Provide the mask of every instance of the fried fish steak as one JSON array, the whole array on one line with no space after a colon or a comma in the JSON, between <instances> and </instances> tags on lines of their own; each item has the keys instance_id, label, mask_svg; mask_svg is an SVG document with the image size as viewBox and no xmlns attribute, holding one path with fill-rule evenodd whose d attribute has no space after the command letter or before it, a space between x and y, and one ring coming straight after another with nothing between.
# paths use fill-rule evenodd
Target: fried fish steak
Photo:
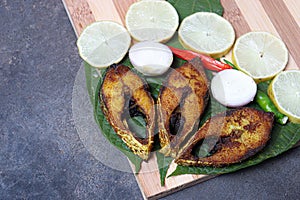
<instances>
[{"instance_id":1,"label":"fried fish steak","mask_svg":"<svg viewBox=\"0 0 300 200\"><path fill-rule=\"evenodd\" d=\"M142 159L147 160L153 144L154 139L155 117L155 110L154 101L149 91L147 83L127 66L123 65L112 65L107 70L101 87L99 93L99 98L101 102L101 106L105 116L108 121L118 135L133 152L135 154L141 157ZM145 137L141 138L138 133L132 132L129 125L128 120L129 119L136 116L142 116L146 123Z\"/></svg>"},{"instance_id":2,"label":"fried fish steak","mask_svg":"<svg viewBox=\"0 0 300 200\"><path fill-rule=\"evenodd\" d=\"M199 59L195 59L190 62L188 62L169 73L163 85L158 96L157 105L159 122L158 126L159 130L159 136L161 147L160 152L168 156L176 157L182 143L188 134L192 132L196 126L198 126L200 117L204 111L209 98L208 86L209 84L201 62Z\"/></svg>"},{"instance_id":3,"label":"fried fish steak","mask_svg":"<svg viewBox=\"0 0 300 200\"><path fill-rule=\"evenodd\" d=\"M175 161L177 164L187 166L207 166L220 167L240 162L252 156L264 148L269 139L273 125L274 117L273 113L257 110L253 108L240 108L233 110L229 110L223 113L217 115L207 120L203 126L198 130L185 146L182 152ZM200 156L195 151L199 146L199 145L208 147L208 155L204 156Z\"/></svg>"}]
</instances>

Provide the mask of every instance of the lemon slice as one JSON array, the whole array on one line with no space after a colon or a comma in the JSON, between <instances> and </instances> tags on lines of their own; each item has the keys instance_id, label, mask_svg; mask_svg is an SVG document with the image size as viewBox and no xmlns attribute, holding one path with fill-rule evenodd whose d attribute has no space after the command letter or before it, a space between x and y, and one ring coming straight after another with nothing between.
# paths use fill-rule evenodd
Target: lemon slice
<instances>
[{"instance_id":1,"label":"lemon slice","mask_svg":"<svg viewBox=\"0 0 300 200\"><path fill-rule=\"evenodd\" d=\"M167 42L174 34L179 24L179 18L177 12L173 6L169 3L167 1L155 0L150 1L142 0L131 5L128 10L126 14L125 19L126 26L130 34L135 40L140 41L147 41L145 40L160 42Z\"/></svg>"},{"instance_id":2,"label":"lemon slice","mask_svg":"<svg viewBox=\"0 0 300 200\"><path fill-rule=\"evenodd\" d=\"M101 68L110 66L111 64L120 62L127 52L131 43L131 39L129 34L127 30L122 26L116 22L108 21L100 21L93 23L84 29L77 41L77 45L81 58L91 65L95 67Z\"/></svg>"},{"instance_id":3,"label":"lemon slice","mask_svg":"<svg viewBox=\"0 0 300 200\"><path fill-rule=\"evenodd\" d=\"M185 48L201 53L207 54L213 57L220 57L226 54L231 48L234 42L235 38L235 33L233 28L231 24L227 20L220 16L214 13L204 12L197 12L185 18L180 25L178 33L180 41Z\"/></svg>"},{"instance_id":4,"label":"lemon slice","mask_svg":"<svg viewBox=\"0 0 300 200\"><path fill-rule=\"evenodd\" d=\"M285 71L281 72L274 78L269 86L268 90L268 94L279 111L288 116L290 120L291 121L295 123L300 123L300 70L287 70L289 71Z\"/></svg>"},{"instance_id":5,"label":"lemon slice","mask_svg":"<svg viewBox=\"0 0 300 200\"><path fill-rule=\"evenodd\" d=\"M280 39L269 33L265 32L250 32L243 35L237 39L235 44L233 50L232 58L235 65L242 71L249 75L257 82L269 80L273 78L277 74L285 68L288 61L288 51L284 43Z\"/></svg>"}]
</instances>

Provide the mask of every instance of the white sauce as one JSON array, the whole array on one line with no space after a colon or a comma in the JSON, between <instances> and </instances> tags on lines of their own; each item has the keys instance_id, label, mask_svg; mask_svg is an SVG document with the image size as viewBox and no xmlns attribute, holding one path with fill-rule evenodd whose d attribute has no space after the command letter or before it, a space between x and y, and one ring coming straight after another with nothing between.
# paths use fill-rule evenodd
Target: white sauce
<instances>
[{"instance_id":1,"label":"white sauce","mask_svg":"<svg viewBox=\"0 0 300 200\"><path fill-rule=\"evenodd\" d=\"M140 72L147 76L155 76L163 74L169 69L173 61L173 55L170 49L165 45L157 42L148 41L145 41L137 43L130 48L129 53L129 58L133 66Z\"/></svg>"},{"instance_id":2,"label":"white sauce","mask_svg":"<svg viewBox=\"0 0 300 200\"><path fill-rule=\"evenodd\" d=\"M257 85L251 77L240 71L232 69L227 69L229 70L224 70L216 74L213 78L211 82L211 89L213 97L219 102L224 105L230 107L238 107L243 106L253 101L257 91Z\"/></svg>"}]
</instances>

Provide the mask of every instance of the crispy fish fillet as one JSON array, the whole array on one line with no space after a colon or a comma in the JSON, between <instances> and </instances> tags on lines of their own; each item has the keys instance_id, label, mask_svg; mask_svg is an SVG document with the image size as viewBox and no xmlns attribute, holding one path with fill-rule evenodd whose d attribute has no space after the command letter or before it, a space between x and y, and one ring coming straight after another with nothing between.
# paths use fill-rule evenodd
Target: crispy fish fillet
<instances>
[{"instance_id":1,"label":"crispy fish fillet","mask_svg":"<svg viewBox=\"0 0 300 200\"><path fill-rule=\"evenodd\" d=\"M133 152L145 160L147 160L152 147L154 138L155 118L155 110L154 101L148 89L148 84L128 67L123 65L113 65L107 69L99 94L99 98L101 102L102 109L108 121L118 135ZM138 137L138 134L131 131L128 123L128 119L135 116L143 116L146 122L146 137L142 138Z\"/></svg>"},{"instance_id":2,"label":"crispy fish fillet","mask_svg":"<svg viewBox=\"0 0 300 200\"><path fill-rule=\"evenodd\" d=\"M193 166L209 166L220 167L222 166L240 162L259 152L266 144L270 137L270 134L273 126L274 114L272 113L261 111L251 108L239 108L241 109L231 110L215 116L207 120L203 126L198 130L185 146L183 151L175 161L178 165ZM199 145L209 147L208 154L207 156L199 156L195 151Z\"/></svg>"},{"instance_id":3,"label":"crispy fish fillet","mask_svg":"<svg viewBox=\"0 0 300 200\"><path fill-rule=\"evenodd\" d=\"M159 122L159 135L160 143L162 148L160 152L168 156L176 157L181 144L189 133L194 130L195 126L198 126L200 117L204 110L207 104L209 96L208 87L208 82L201 61L198 59L194 59L193 61L186 63L169 74L160 91L157 103Z\"/></svg>"}]
</instances>

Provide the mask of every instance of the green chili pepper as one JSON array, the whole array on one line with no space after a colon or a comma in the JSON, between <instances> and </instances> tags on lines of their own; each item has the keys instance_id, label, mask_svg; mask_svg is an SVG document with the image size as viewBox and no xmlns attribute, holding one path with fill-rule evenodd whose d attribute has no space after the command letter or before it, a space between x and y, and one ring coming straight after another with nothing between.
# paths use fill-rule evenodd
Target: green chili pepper
<instances>
[{"instance_id":1,"label":"green chili pepper","mask_svg":"<svg viewBox=\"0 0 300 200\"><path fill-rule=\"evenodd\" d=\"M257 94L256 95L255 100L264 111L269 112L273 112L275 116L276 121L281 124L283 125L287 123L288 117L278 111L278 110L271 100L268 96L268 95L263 92L259 90L257 90Z\"/></svg>"},{"instance_id":2,"label":"green chili pepper","mask_svg":"<svg viewBox=\"0 0 300 200\"><path fill-rule=\"evenodd\" d=\"M231 62L225 59L223 59L224 62L229 65L234 69L238 70L238 68Z\"/></svg>"}]
</instances>

